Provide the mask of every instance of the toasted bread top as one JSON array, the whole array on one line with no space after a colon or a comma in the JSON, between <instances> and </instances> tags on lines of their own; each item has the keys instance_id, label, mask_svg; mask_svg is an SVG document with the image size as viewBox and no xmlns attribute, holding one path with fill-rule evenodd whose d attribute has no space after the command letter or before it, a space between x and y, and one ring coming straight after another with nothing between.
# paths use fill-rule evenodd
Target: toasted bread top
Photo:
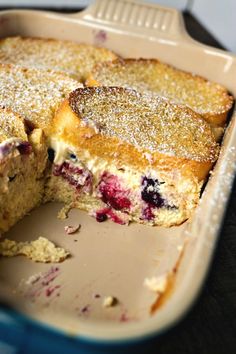
<instances>
[{"instance_id":1,"label":"toasted bread top","mask_svg":"<svg viewBox=\"0 0 236 354\"><path fill-rule=\"evenodd\" d=\"M204 119L215 125L221 125L225 122L227 114L233 103L233 99L224 87L220 85L207 80L200 76L179 70L171 66L154 59L118 59L110 63L104 63L96 65L86 83L89 86L114 86L130 87L142 92L145 91L151 91L157 94L170 99L177 104L185 104L204 117Z\"/></svg>"},{"instance_id":2,"label":"toasted bread top","mask_svg":"<svg viewBox=\"0 0 236 354\"><path fill-rule=\"evenodd\" d=\"M88 151L92 158L102 158L109 164L114 164L119 168L130 166L140 171L150 168L173 172L177 170L184 175L194 177L203 181L217 156L219 148L214 139L209 125L196 114L188 108L170 104L167 100L150 97L129 89L100 87L79 89L70 94L69 100L65 100L55 115L52 126L51 136L62 142L74 147L78 151ZM182 113L186 118L186 123L182 126L181 119Z\"/></svg>"},{"instance_id":3,"label":"toasted bread top","mask_svg":"<svg viewBox=\"0 0 236 354\"><path fill-rule=\"evenodd\" d=\"M80 83L69 76L65 74L48 70L43 71L31 68L23 68L8 64L0 64L0 107L6 107L19 114L25 119L31 121L35 127L38 127L46 130L50 125L53 116L61 101L68 97L69 93L81 85Z\"/></svg>"},{"instance_id":4,"label":"toasted bread top","mask_svg":"<svg viewBox=\"0 0 236 354\"><path fill-rule=\"evenodd\" d=\"M0 143L10 138L19 138L25 141L29 140L28 139L25 129L24 120L17 114L8 109L2 108L0 108Z\"/></svg>"},{"instance_id":5,"label":"toasted bread top","mask_svg":"<svg viewBox=\"0 0 236 354\"><path fill-rule=\"evenodd\" d=\"M92 68L96 63L113 60L118 57L114 53L107 49L85 44L79 44L74 42L51 39L35 38L9 37L0 41L0 63L9 63L25 67L34 67L42 69L52 69L58 71L64 71L69 74L80 80L85 79Z\"/></svg>"},{"instance_id":6,"label":"toasted bread top","mask_svg":"<svg viewBox=\"0 0 236 354\"><path fill-rule=\"evenodd\" d=\"M152 152L158 151L163 154L200 161L215 161L216 157L217 147L210 126L194 112L189 108L172 104L167 100L159 97L147 94L141 94L134 90L114 87L100 87L92 88L78 89L70 94L69 98L69 102L72 109L80 118L84 122L96 127L101 134L111 137L116 137L120 140L136 146L136 148L146 149Z\"/></svg>"}]
</instances>

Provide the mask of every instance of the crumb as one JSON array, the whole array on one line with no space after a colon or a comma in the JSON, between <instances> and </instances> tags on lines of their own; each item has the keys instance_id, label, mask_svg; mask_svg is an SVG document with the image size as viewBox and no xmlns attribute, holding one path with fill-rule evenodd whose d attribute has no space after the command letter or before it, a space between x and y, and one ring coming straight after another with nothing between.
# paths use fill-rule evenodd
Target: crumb
<instances>
[{"instance_id":1,"label":"crumb","mask_svg":"<svg viewBox=\"0 0 236 354\"><path fill-rule=\"evenodd\" d=\"M65 231L68 235L76 233L80 228L82 226L79 224L76 226L71 226L69 225L64 227Z\"/></svg>"},{"instance_id":2,"label":"crumb","mask_svg":"<svg viewBox=\"0 0 236 354\"><path fill-rule=\"evenodd\" d=\"M158 293L161 294L165 292L167 285L167 274L164 274L158 277L154 277L156 276L150 278L146 278L144 281L144 285L150 290Z\"/></svg>"},{"instance_id":3,"label":"crumb","mask_svg":"<svg viewBox=\"0 0 236 354\"><path fill-rule=\"evenodd\" d=\"M66 259L70 255L69 252L62 248L55 246L52 242L47 239L43 237L39 237L37 240L29 242L18 242L8 239L4 239L0 244L0 255L4 256L11 257L19 255L23 255L32 260L36 262L49 263L55 263L60 262Z\"/></svg>"},{"instance_id":4,"label":"crumb","mask_svg":"<svg viewBox=\"0 0 236 354\"><path fill-rule=\"evenodd\" d=\"M99 294L94 294L94 298L99 299L97 298L101 298L101 295Z\"/></svg>"},{"instance_id":5,"label":"crumb","mask_svg":"<svg viewBox=\"0 0 236 354\"><path fill-rule=\"evenodd\" d=\"M67 218L68 218L68 214L72 207L70 204L69 205L65 205L58 213L57 218L63 220Z\"/></svg>"},{"instance_id":6,"label":"crumb","mask_svg":"<svg viewBox=\"0 0 236 354\"><path fill-rule=\"evenodd\" d=\"M41 280L42 274L43 273L39 273L35 274L31 276L26 280L25 284L28 285L32 285L36 283L36 281L37 283L40 278Z\"/></svg>"},{"instance_id":7,"label":"crumb","mask_svg":"<svg viewBox=\"0 0 236 354\"><path fill-rule=\"evenodd\" d=\"M105 296L103 303L103 307L111 307L115 306L118 302L117 298L116 298L112 296L107 296L106 298Z\"/></svg>"}]
</instances>

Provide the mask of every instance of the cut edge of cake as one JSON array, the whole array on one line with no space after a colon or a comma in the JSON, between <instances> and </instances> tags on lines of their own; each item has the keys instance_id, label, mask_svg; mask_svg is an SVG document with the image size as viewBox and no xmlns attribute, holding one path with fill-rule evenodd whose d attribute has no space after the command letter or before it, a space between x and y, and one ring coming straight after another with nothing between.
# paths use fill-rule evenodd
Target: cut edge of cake
<instances>
[{"instance_id":1,"label":"cut edge of cake","mask_svg":"<svg viewBox=\"0 0 236 354\"><path fill-rule=\"evenodd\" d=\"M86 210L99 221L110 219L121 224L127 224L131 221L152 225L170 226L180 224L190 217L198 203L202 185L218 155L219 147L216 143L210 126L194 112L186 107L174 105L167 100L148 95L148 97L133 90L113 87L100 87L79 89L71 93L69 99L64 102L59 109L53 121L50 144L53 149L52 175L49 179L46 188L45 200L59 200L71 206ZM128 131L127 136L121 128L120 134L124 134L123 138L117 132L123 123L122 119L130 119L137 113L136 109L139 104L142 117L151 116L157 107L161 106L167 116L165 131L169 129L169 133L174 131L167 125L177 119L178 137L183 132L190 134L185 143L185 154L192 153L192 158L186 155L176 157L173 152L174 147L169 146L171 153L163 152L161 148L146 147L131 143L138 137L133 132L139 128L138 122L133 128L129 125L124 127ZM185 115L187 122L192 122L192 127L181 128L181 115ZM181 154L183 148L176 143L177 154ZM191 150L187 141L192 138ZM117 117L119 124L113 124ZM122 99L127 100L126 108ZM108 122L104 117L109 113ZM146 134L138 132L146 139ZM75 107L78 102L79 108ZM149 104L155 106L150 108ZM194 143L196 136L198 140Z\"/></svg>"}]
</instances>

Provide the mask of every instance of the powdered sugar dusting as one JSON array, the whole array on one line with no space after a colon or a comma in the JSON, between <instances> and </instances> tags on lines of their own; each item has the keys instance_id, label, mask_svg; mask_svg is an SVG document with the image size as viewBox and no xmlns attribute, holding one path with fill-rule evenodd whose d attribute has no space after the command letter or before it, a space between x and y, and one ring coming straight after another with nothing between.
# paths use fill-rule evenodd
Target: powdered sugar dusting
<instances>
[{"instance_id":1,"label":"powdered sugar dusting","mask_svg":"<svg viewBox=\"0 0 236 354\"><path fill-rule=\"evenodd\" d=\"M115 137L136 147L152 153L157 151L168 155L191 159L198 161L209 161L214 162L217 157L219 149L211 130L208 124L198 115L188 108L183 106L179 106L172 104L166 99L150 94L142 94L131 89L127 89L114 87L94 87L90 88L78 89L71 93L69 97L69 102L73 111L81 117L82 121L89 122L99 126L100 133L111 137Z\"/></svg>"},{"instance_id":2,"label":"powdered sugar dusting","mask_svg":"<svg viewBox=\"0 0 236 354\"><path fill-rule=\"evenodd\" d=\"M5 64L0 64L0 97L1 107L5 107L9 108L37 126L43 128L47 128L51 121L55 112L62 100L68 97L69 93L78 87L82 87L80 83L65 74L48 70L43 71L31 68L27 69Z\"/></svg>"}]
</instances>

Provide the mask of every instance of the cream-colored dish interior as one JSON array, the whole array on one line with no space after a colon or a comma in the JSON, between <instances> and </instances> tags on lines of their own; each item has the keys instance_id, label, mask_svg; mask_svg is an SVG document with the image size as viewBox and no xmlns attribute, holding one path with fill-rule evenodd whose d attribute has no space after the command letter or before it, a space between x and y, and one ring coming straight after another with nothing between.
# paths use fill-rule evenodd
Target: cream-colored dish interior
<instances>
[{"instance_id":1,"label":"cream-colored dish interior","mask_svg":"<svg viewBox=\"0 0 236 354\"><path fill-rule=\"evenodd\" d=\"M35 264L21 256L13 259L0 258L2 272L0 276L1 297L15 308L30 317L68 333L106 341L127 339L160 332L180 318L194 300L202 284L208 268L233 181L236 158L236 132L234 111L230 125L226 132L222 152L193 219L181 226L167 229L157 227L153 228L140 225L121 226L110 222L99 224L84 212L73 210L67 220L58 220L56 216L60 206L52 203L40 207L22 220L8 232L7 237L22 241L31 240L44 236L70 251L72 257L58 266L58 270L52 269L52 265ZM190 39L184 30L181 17L178 12L146 4L142 6L133 1L112 1L102 0L86 11L78 14L70 15L61 15L32 11L7 11L0 14L2 25L0 31L1 37L14 35L48 37L72 40L105 46L123 56L144 57L156 57L179 68L199 74L224 85L236 96L236 58L229 54L199 44ZM182 245L186 245L178 269L173 290L166 302L151 317L150 308L158 296L142 285L145 278L164 274L172 271L180 257ZM43 276L49 272L56 272L56 276L50 285L58 287L48 297L43 287L36 289L29 286L29 278L39 273ZM112 308L104 308L102 304L103 298L110 295L117 297L120 302ZM79 232L73 235L66 235L63 226L81 224Z\"/></svg>"}]
</instances>

